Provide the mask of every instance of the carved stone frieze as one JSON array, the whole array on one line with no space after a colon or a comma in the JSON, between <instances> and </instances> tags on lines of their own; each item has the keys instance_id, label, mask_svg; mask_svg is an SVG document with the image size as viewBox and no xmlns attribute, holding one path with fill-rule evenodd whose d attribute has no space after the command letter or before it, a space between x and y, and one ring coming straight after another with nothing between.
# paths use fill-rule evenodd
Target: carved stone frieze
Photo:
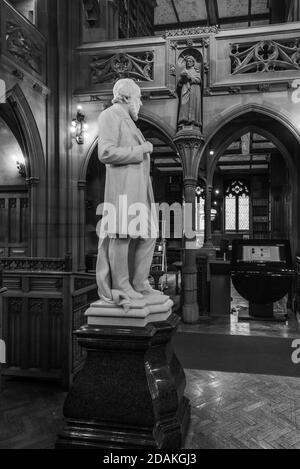
<instances>
[{"instance_id":1,"label":"carved stone frieze","mask_svg":"<svg viewBox=\"0 0 300 469\"><path fill-rule=\"evenodd\" d=\"M28 33L26 33L20 25L10 20L6 22L6 48L8 53L12 56L19 62L28 67L33 71L41 75L42 73L42 51L38 45L33 42Z\"/></svg>"},{"instance_id":2,"label":"carved stone frieze","mask_svg":"<svg viewBox=\"0 0 300 469\"><path fill-rule=\"evenodd\" d=\"M265 40L254 43L231 44L230 48L231 68L231 73L234 75L250 73L256 73L280 71L291 70L300 70L300 37L299 39L287 40L283 41Z\"/></svg>"},{"instance_id":3,"label":"carved stone frieze","mask_svg":"<svg viewBox=\"0 0 300 469\"><path fill-rule=\"evenodd\" d=\"M152 81L154 74L154 54L150 50L145 52L128 54L129 53L118 53L109 58L98 57L94 57L90 64L91 74L91 80L93 84L104 83L112 83L121 78L131 78L137 81Z\"/></svg>"},{"instance_id":4,"label":"carved stone frieze","mask_svg":"<svg viewBox=\"0 0 300 469\"><path fill-rule=\"evenodd\" d=\"M68 270L67 261L64 259L57 259L35 258L0 258L0 266L3 270L10 271L20 270L27 271L55 271L62 272Z\"/></svg>"},{"instance_id":5,"label":"carved stone frieze","mask_svg":"<svg viewBox=\"0 0 300 469\"><path fill-rule=\"evenodd\" d=\"M228 90L229 94L239 94L241 91L241 87L235 86L231 86L233 87L229 87Z\"/></svg>"},{"instance_id":6,"label":"carved stone frieze","mask_svg":"<svg viewBox=\"0 0 300 469\"><path fill-rule=\"evenodd\" d=\"M220 31L218 26L209 26L207 27L197 27L180 29L172 30L167 30L165 33L165 37L187 36L206 34L216 34Z\"/></svg>"},{"instance_id":7,"label":"carved stone frieze","mask_svg":"<svg viewBox=\"0 0 300 469\"><path fill-rule=\"evenodd\" d=\"M270 90L270 84L266 83L261 83L263 84L259 84L258 87L258 91L263 92L269 92Z\"/></svg>"}]
</instances>

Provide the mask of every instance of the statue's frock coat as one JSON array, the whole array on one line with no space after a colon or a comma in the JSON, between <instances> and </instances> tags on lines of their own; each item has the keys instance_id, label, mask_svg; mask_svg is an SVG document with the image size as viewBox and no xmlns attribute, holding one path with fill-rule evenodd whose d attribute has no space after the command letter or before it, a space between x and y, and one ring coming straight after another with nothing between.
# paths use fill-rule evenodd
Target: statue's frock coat
<instances>
[{"instance_id":1,"label":"statue's frock coat","mask_svg":"<svg viewBox=\"0 0 300 469\"><path fill-rule=\"evenodd\" d=\"M158 231L158 223L150 174L150 155L143 153L142 145L145 141L144 137L122 105L116 104L101 113L99 117L99 160L106 165L105 201L102 209L103 218L97 229L99 237L98 255L96 273L99 296L106 301L110 301L125 308L131 304L126 292L112 289L109 258L109 249L110 237L133 237L131 232L132 220L138 218L134 210L139 208L134 204L143 204L142 208L146 209L147 221L142 228L142 238L156 238ZM115 216L114 223L107 225L106 213L114 206ZM129 261L126 259L120 259L120 263ZM129 209L133 208L132 214Z\"/></svg>"}]
</instances>

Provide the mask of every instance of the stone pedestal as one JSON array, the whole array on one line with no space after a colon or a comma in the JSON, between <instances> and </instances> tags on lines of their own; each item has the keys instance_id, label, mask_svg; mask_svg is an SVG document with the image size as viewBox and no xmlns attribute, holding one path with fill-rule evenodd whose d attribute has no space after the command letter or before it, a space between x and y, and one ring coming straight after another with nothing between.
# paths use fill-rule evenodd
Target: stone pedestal
<instances>
[{"instance_id":1,"label":"stone pedestal","mask_svg":"<svg viewBox=\"0 0 300 469\"><path fill-rule=\"evenodd\" d=\"M64 405L64 414L66 421L66 428L58 437L56 448L61 449L83 448L88 449L104 448L109 449L149 449L182 448L190 419L190 408L188 400L184 396L186 382L183 369L172 349L171 338L180 320L172 311L173 302L167 297L162 297L156 305L144 304L125 314L122 309L99 302L93 304L87 312L88 324L75 333L81 346L88 352L85 365L77 377Z\"/></svg>"}]
</instances>

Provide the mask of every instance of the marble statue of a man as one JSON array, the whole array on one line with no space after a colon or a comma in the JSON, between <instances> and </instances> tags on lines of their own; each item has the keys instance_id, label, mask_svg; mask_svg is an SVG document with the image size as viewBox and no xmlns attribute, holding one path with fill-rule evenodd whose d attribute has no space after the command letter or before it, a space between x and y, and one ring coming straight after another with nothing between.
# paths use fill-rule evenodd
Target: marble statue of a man
<instances>
[{"instance_id":1,"label":"marble statue of a man","mask_svg":"<svg viewBox=\"0 0 300 469\"><path fill-rule=\"evenodd\" d=\"M115 85L113 91L114 98L112 106L101 113L99 119L99 160L106 165L106 175L105 198L100 226L98 230L99 244L96 272L99 296L103 300L121 306L128 310L133 302L144 300L145 296L159 293L151 288L148 278L153 256L157 234L157 219L150 175L150 155L153 151L152 143L146 141L136 124L141 104L141 92L139 87L132 79L121 79ZM139 217L139 224L134 222Z\"/></svg>"}]
</instances>

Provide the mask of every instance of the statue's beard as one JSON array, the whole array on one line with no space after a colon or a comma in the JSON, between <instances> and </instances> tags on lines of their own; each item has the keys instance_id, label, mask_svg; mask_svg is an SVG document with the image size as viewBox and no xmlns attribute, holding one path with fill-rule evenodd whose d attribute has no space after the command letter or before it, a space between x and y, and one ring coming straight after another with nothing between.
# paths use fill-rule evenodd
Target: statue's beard
<instances>
[{"instance_id":1,"label":"statue's beard","mask_svg":"<svg viewBox=\"0 0 300 469\"><path fill-rule=\"evenodd\" d=\"M138 120L138 116L140 108L140 106L139 105L134 103L130 103L129 108L129 113L132 119L136 122Z\"/></svg>"}]
</instances>

